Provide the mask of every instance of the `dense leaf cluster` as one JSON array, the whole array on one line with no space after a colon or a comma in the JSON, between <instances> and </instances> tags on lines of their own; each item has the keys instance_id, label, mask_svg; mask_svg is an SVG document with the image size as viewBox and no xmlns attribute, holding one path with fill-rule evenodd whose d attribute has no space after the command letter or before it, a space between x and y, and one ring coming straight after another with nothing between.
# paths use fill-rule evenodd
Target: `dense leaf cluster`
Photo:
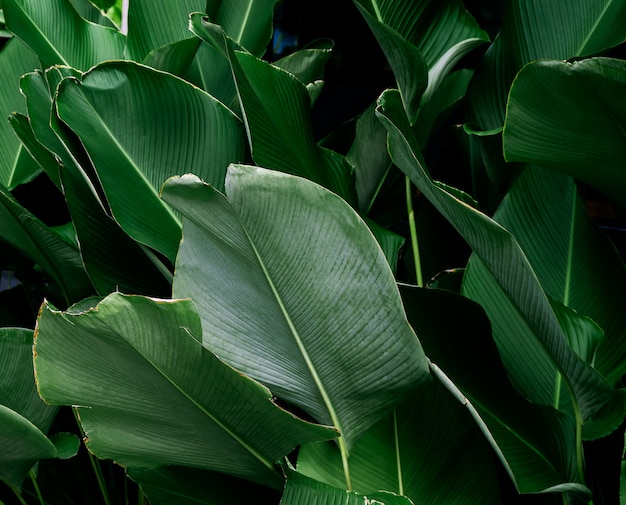
<instances>
[{"instance_id":1,"label":"dense leaf cluster","mask_svg":"<svg viewBox=\"0 0 626 505\"><path fill-rule=\"evenodd\" d=\"M282 56L280 29L273 33L275 9L295 5L291 0L163 0L2 0L0 75L0 173L0 503L125 503L235 505L251 503L384 505L615 504L620 500L625 400L622 377L626 371L626 269L606 230L618 222L626 202L626 63L620 55L626 36L626 2L613 0L471 2L423 0L354 0L341 10L346 26L358 20L378 47L393 83L354 117L320 139L315 121L332 90L324 87L325 70L345 64L351 52L321 38ZM609 214L588 211L594 201L601 201Z\"/></svg>"}]
</instances>

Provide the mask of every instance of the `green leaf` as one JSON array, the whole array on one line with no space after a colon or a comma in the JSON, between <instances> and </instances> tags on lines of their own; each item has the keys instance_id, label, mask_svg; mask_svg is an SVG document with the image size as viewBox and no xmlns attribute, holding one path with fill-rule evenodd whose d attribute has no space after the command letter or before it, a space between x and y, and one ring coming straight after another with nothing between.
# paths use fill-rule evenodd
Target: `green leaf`
<instances>
[{"instance_id":1,"label":"green leaf","mask_svg":"<svg viewBox=\"0 0 626 505\"><path fill-rule=\"evenodd\" d=\"M339 488L333 487L305 476L293 471L288 471L284 495L280 503L282 505L300 505L304 503L312 505L414 505L409 499L389 492L379 492L371 494L367 496L359 493L352 492Z\"/></svg>"},{"instance_id":2,"label":"green leaf","mask_svg":"<svg viewBox=\"0 0 626 505\"><path fill-rule=\"evenodd\" d=\"M287 71L296 76L299 80L305 84L313 83L323 79L324 68L331 56L333 46L333 42L328 39L321 39L310 44L301 49L290 54L274 62L274 65Z\"/></svg>"},{"instance_id":3,"label":"green leaf","mask_svg":"<svg viewBox=\"0 0 626 505\"><path fill-rule=\"evenodd\" d=\"M41 459L56 457L56 448L38 428L24 417L7 407L0 405L0 443L3 449L0 455L0 479L17 489L21 487L22 482L33 465Z\"/></svg>"},{"instance_id":4,"label":"green leaf","mask_svg":"<svg viewBox=\"0 0 626 505\"><path fill-rule=\"evenodd\" d=\"M473 83L470 102L472 118L484 131L501 127L504 123L507 95L517 72L526 64L534 60L545 59L562 60L596 54L621 43L626 37L626 4L620 0L573 0L569 2L545 2L538 0L507 0L500 32L485 54Z\"/></svg>"},{"instance_id":5,"label":"green leaf","mask_svg":"<svg viewBox=\"0 0 626 505\"><path fill-rule=\"evenodd\" d=\"M469 411L495 450L519 491L525 493L535 493L549 490L555 486L565 485L583 491L577 472L577 451L572 418L550 407L531 403L512 387L490 334L490 323L484 311L477 303L452 292L430 289L404 288L402 292L409 319L423 343L425 351L438 371L436 375Z\"/></svg>"},{"instance_id":6,"label":"green leaf","mask_svg":"<svg viewBox=\"0 0 626 505\"><path fill-rule=\"evenodd\" d=\"M386 131L384 127L375 115L375 105L371 105L357 120L355 138L350 150L346 156L346 160L353 166L355 174L355 185L358 198L359 208L364 212L369 212L391 167L391 162L386 147Z\"/></svg>"},{"instance_id":7,"label":"green leaf","mask_svg":"<svg viewBox=\"0 0 626 505\"><path fill-rule=\"evenodd\" d=\"M40 314L35 342L35 368L41 396L50 404L76 405L88 448L101 458L110 458L123 465L147 468L175 464L222 472L272 486L280 486L282 478L273 465L300 443L334 437L334 430L303 422L272 403L269 390L222 363L201 344L201 324L192 302L160 300L114 293L106 298L94 308L82 313L62 313L44 304Z\"/></svg>"},{"instance_id":8,"label":"green leaf","mask_svg":"<svg viewBox=\"0 0 626 505\"><path fill-rule=\"evenodd\" d=\"M67 242L18 203L8 192L0 189L0 239L16 248L42 268L60 287L66 302L70 303L86 296L92 292L92 286L84 270L78 250Z\"/></svg>"},{"instance_id":9,"label":"green leaf","mask_svg":"<svg viewBox=\"0 0 626 505\"><path fill-rule=\"evenodd\" d=\"M152 51L144 58L143 63L147 66L173 74L184 78L197 55L200 43L199 39L193 38L188 38L179 41L173 42Z\"/></svg>"},{"instance_id":10,"label":"green leaf","mask_svg":"<svg viewBox=\"0 0 626 505\"><path fill-rule=\"evenodd\" d=\"M136 61L143 61L151 52L173 43L194 37L188 30L189 15L193 12L205 12L208 0L178 0L174 2L167 0L134 0L129 3L128 20L128 43L127 50L132 59Z\"/></svg>"},{"instance_id":11,"label":"green leaf","mask_svg":"<svg viewBox=\"0 0 626 505\"><path fill-rule=\"evenodd\" d=\"M111 28L115 28L115 25L110 18L103 13L103 10L107 10L111 6L107 4L115 4L116 0L95 0L93 3L89 0L70 0L70 2L79 15L88 21L102 25Z\"/></svg>"},{"instance_id":12,"label":"green leaf","mask_svg":"<svg viewBox=\"0 0 626 505\"><path fill-rule=\"evenodd\" d=\"M27 100L30 122L38 141L45 145L62 163L62 172L59 176L59 165L50 163L47 171L51 178L61 179L64 194L76 233L84 266L97 291L103 295L115 291L166 296L170 291L171 276L154 256L129 237L107 213L107 204L102 199L99 183L90 180L78 161L78 156L90 174L94 172L91 163L82 156L82 146L65 131L61 131L53 117L54 131L51 127L50 113L52 106L51 93L55 92L54 81L62 77L58 74L59 68L43 73L28 74L21 80L21 89ZM42 165L45 161L38 156L38 160Z\"/></svg>"},{"instance_id":13,"label":"green leaf","mask_svg":"<svg viewBox=\"0 0 626 505\"><path fill-rule=\"evenodd\" d=\"M598 323L606 334L595 357L594 366L604 375L611 384L616 384L626 371L626 352L622 336L626 321L626 315L620 302L626 295L626 273L623 262L612 245L589 216L584 202L578 194L574 181L569 177L534 167L527 167L494 217L514 235L528 258L546 293L552 298L561 302ZM532 229L523 224L533 222Z\"/></svg>"},{"instance_id":14,"label":"green leaf","mask_svg":"<svg viewBox=\"0 0 626 505\"><path fill-rule=\"evenodd\" d=\"M24 154L23 147L6 119L14 112L25 112L24 98L19 94L19 79L21 75L33 69L37 64L37 60L29 49L17 39L10 39L0 52L0 102L0 185L12 189L19 184L28 180L36 173L36 166L31 162L30 166L26 165L21 158ZM28 155L24 158L28 161Z\"/></svg>"},{"instance_id":15,"label":"green leaf","mask_svg":"<svg viewBox=\"0 0 626 505\"><path fill-rule=\"evenodd\" d=\"M613 248L591 220L571 178L534 167L528 167L518 179L493 217L514 235L532 266L542 287L551 298L553 309L570 346L582 359L594 366L613 383L620 379L624 364L624 353L621 343L623 312L618 299L625 283L617 281L626 274L623 264ZM494 327L494 336L509 374L517 389L534 402L554 405L563 410L572 413L565 387L561 385L561 376L552 359L538 344L535 329L525 323L516 306L511 302L485 267L474 256L469 262L463 285L463 293L478 301L485 307ZM610 338L611 363L618 367L616 371L598 367L593 359L605 333L591 320L584 315L608 325L606 339ZM619 425L624 415L623 409L608 411L594 419L594 437L607 434ZM600 429L600 422L605 423L605 427Z\"/></svg>"},{"instance_id":16,"label":"green leaf","mask_svg":"<svg viewBox=\"0 0 626 505\"><path fill-rule=\"evenodd\" d=\"M350 454L349 465L354 491L368 495L382 488L408 497L413 503L439 503L465 505L477 505L500 504L500 491L491 449L464 407L437 381L421 387L398 407L394 413L373 427L359 440ZM298 456L298 472L336 487L341 487L341 457L336 447L328 443L311 443L300 449ZM473 463L478 460L482 461L480 467Z\"/></svg>"},{"instance_id":17,"label":"green leaf","mask_svg":"<svg viewBox=\"0 0 626 505\"><path fill-rule=\"evenodd\" d=\"M126 473L139 484L149 499L151 505L246 505L256 502L261 502L265 504L278 504L280 499L280 493L276 490L248 481L223 474L194 468L170 466L153 469L129 468Z\"/></svg>"},{"instance_id":18,"label":"green leaf","mask_svg":"<svg viewBox=\"0 0 626 505\"><path fill-rule=\"evenodd\" d=\"M229 37L252 54L259 57L263 55L270 40L272 33L273 15L274 9L279 0L222 0L210 2L207 12L212 23L220 25Z\"/></svg>"},{"instance_id":19,"label":"green leaf","mask_svg":"<svg viewBox=\"0 0 626 505\"><path fill-rule=\"evenodd\" d=\"M260 166L269 168L304 177L318 183L340 195L349 202L354 200L353 184L349 168L343 157L337 153L318 146L314 139L313 131L310 119L310 99L305 85L293 75L248 54L237 52L231 60L249 138L253 159Z\"/></svg>"},{"instance_id":20,"label":"green leaf","mask_svg":"<svg viewBox=\"0 0 626 505\"><path fill-rule=\"evenodd\" d=\"M173 262L176 256L180 235L180 221L177 215L158 198L158 192L165 179L174 175L192 172L218 188L223 187L225 170L230 162L241 161L244 155L243 125L226 107L206 93L178 78L132 62L106 62L86 73L81 80L66 78L59 87L56 105L59 116L80 138L88 153L101 181L114 217L132 238L161 252Z\"/></svg>"},{"instance_id":21,"label":"green leaf","mask_svg":"<svg viewBox=\"0 0 626 505\"><path fill-rule=\"evenodd\" d=\"M50 427L58 409L44 404L38 394L33 376L33 355L32 351L33 339L33 330L14 328L1 328L0 333L0 404L23 416L45 433Z\"/></svg>"},{"instance_id":22,"label":"green leaf","mask_svg":"<svg viewBox=\"0 0 626 505\"><path fill-rule=\"evenodd\" d=\"M9 118L9 122L15 133L22 143L22 151L20 155L20 159L25 151L29 154L31 158L30 162L31 168L35 162L38 169L32 173L29 178L39 174L41 170L45 171L58 188L59 186L58 174L59 168L59 163L52 153L44 146L39 142L34 133L28 117L19 113L13 113Z\"/></svg>"},{"instance_id":23,"label":"green leaf","mask_svg":"<svg viewBox=\"0 0 626 505\"><path fill-rule=\"evenodd\" d=\"M422 96L428 85L428 70L427 65L420 51L411 43L382 21L381 17L372 16L363 4L367 5L371 2L357 1L356 5L376 37L393 71L409 118L412 124L416 119Z\"/></svg>"},{"instance_id":24,"label":"green leaf","mask_svg":"<svg viewBox=\"0 0 626 505\"><path fill-rule=\"evenodd\" d=\"M386 55L396 77L411 124L415 123L420 98L425 103L462 57L477 46L489 40L487 35L478 25L464 7L461 1L433 2L426 0L411 2L400 0L355 0L357 6L365 18ZM428 72L427 82L423 76L424 64Z\"/></svg>"},{"instance_id":25,"label":"green leaf","mask_svg":"<svg viewBox=\"0 0 626 505\"><path fill-rule=\"evenodd\" d=\"M493 220L458 199L434 183L427 172L420 152L405 115L397 92L387 91L379 99L378 115L389 132L389 148L392 159L397 166L405 172L426 197L466 240L494 277L510 301L514 304L522 319L533 331L541 345L554 361L567 380L576 403L576 411L582 421L589 419L608 401L615 396L615 392L603 378L576 355L568 343L549 302L522 250L511 234Z\"/></svg>"},{"instance_id":26,"label":"green leaf","mask_svg":"<svg viewBox=\"0 0 626 505\"><path fill-rule=\"evenodd\" d=\"M75 435L70 433L56 433L49 437L57 452L56 457L60 459L69 459L75 456L78 452L81 442L79 438Z\"/></svg>"},{"instance_id":27,"label":"green leaf","mask_svg":"<svg viewBox=\"0 0 626 505\"><path fill-rule=\"evenodd\" d=\"M115 29L88 22L79 15L68 0L50 0L43 2L36 0L3 0L3 4L7 27L11 31L33 50L39 59L44 69L54 65L68 65L84 71L103 60L123 59L125 41L125 37Z\"/></svg>"},{"instance_id":28,"label":"green leaf","mask_svg":"<svg viewBox=\"0 0 626 505\"><path fill-rule=\"evenodd\" d=\"M520 72L511 89L503 137L505 158L509 161L521 161L538 164L578 178L594 186L622 205L626 204L626 62L607 58L594 58L571 63L556 61L542 61L529 64Z\"/></svg>"},{"instance_id":29,"label":"green leaf","mask_svg":"<svg viewBox=\"0 0 626 505\"><path fill-rule=\"evenodd\" d=\"M265 384L278 396L303 409L319 421L336 427L350 446L358 436L392 409L413 387L427 379L425 358L418 341L406 321L391 270L371 232L354 211L340 198L310 181L265 169L232 165L227 175L226 198L194 177L187 176L168 181L162 196L184 216L184 237L177 261L173 291L175 297L191 297L198 305L204 328L204 343L222 359Z\"/></svg>"}]
</instances>

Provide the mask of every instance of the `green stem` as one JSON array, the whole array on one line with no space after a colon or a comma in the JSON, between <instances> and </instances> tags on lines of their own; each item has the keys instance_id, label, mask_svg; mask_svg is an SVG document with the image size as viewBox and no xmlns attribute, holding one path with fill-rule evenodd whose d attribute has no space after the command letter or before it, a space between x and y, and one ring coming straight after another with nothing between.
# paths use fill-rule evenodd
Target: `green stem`
<instances>
[{"instance_id":1,"label":"green stem","mask_svg":"<svg viewBox=\"0 0 626 505\"><path fill-rule=\"evenodd\" d=\"M107 490L104 482L104 478L100 467L97 462L95 457L87 449L87 454L89 459L97 481L105 505L111 505ZM77 411L74 407L72 410L77 424L82 432L82 428L78 416Z\"/></svg>"},{"instance_id":2,"label":"green stem","mask_svg":"<svg viewBox=\"0 0 626 505\"><path fill-rule=\"evenodd\" d=\"M141 487L138 487L138 502L137 500L138 505L145 505L146 501L145 500L145 496Z\"/></svg>"},{"instance_id":3,"label":"green stem","mask_svg":"<svg viewBox=\"0 0 626 505\"><path fill-rule=\"evenodd\" d=\"M406 197L406 201L411 238L411 242L413 251L413 256L416 273L416 279L418 287L423 287L423 280L419 248L416 228L415 217L412 202L412 188L410 179L405 176Z\"/></svg>"},{"instance_id":4,"label":"green stem","mask_svg":"<svg viewBox=\"0 0 626 505\"><path fill-rule=\"evenodd\" d=\"M45 502L41 493L35 476L33 471L32 470L29 472L29 476L33 485L34 490L41 505L45 505Z\"/></svg>"},{"instance_id":5,"label":"green stem","mask_svg":"<svg viewBox=\"0 0 626 505\"><path fill-rule=\"evenodd\" d=\"M348 491L352 491L352 487L351 480L348 463L348 453L343 436L339 436L338 441L342 460L342 464L344 472L344 475L346 483L346 487Z\"/></svg>"},{"instance_id":6,"label":"green stem","mask_svg":"<svg viewBox=\"0 0 626 505\"><path fill-rule=\"evenodd\" d=\"M394 409L393 415L394 433L395 444L396 460L398 480L398 487L399 495L403 496L404 494L403 484L402 469L400 453L399 438L398 431L397 414Z\"/></svg>"}]
</instances>

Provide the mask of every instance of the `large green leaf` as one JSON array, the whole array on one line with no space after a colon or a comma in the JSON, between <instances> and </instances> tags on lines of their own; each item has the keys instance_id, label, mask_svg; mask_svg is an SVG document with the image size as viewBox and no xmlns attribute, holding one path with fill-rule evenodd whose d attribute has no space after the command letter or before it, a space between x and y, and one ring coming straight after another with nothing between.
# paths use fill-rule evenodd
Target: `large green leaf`
<instances>
[{"instance_id":1,"label":"large green leaf","mask_svg":"<svg viewBox=\"0 0 626 505\"><path fill-rule=\"evenodd\" d=\"M107 203L101 199L98 182L88 179L86 170L93 173L90 162L82 155L82 148L67 131L62 131L56 124L56 118L52 118L55 125L55 131L51 127L52 94L55 90L55 82L62 78L61 69L56 68L47 71L45 75L39 72L28 74L21 80L21 91L26 96L31 125L36 141L40 143L37 160L53 180L62 181L62 187L76 232L82 259L86 270L97 291L104 295L116 290L124 292L166 296L170 290L168 279L172 275L164 271L158 260L151 253L131 239L107 213ZM61 160L62 174L59 174L59 164L57 160Z\"/></svg>"},{"instance_id":2,"label":"large green leaf","mask_svg":"<svg viewBox=\"0 0 626 505\"><path fill-rule=\"evenodd\" d=\"M506 102L509 88L517 72L526 64L534 60L545 59L566 59L597 54L624 41L626 37L626 4L621 0L574 0L567 2L548 2L541 0L507 0L500 32L485 54L473 84L470 103L473 119L484 131L501 127L504 123Z\"/></svg>"},{"instance_id":3,"label":"large green leaf","mask_svg":"<svg viewBox=\"0 0 626 505\"><path fill-rule=\"evenodd\" d=\"M409 499L389 492L379 492L366 495L354 492L347 491L341 488L333 487L290 470L287 474L287 482L281 505L300 505L304 503L308 505L414 505Z\"/></svg>"},{"instance_id":4,"label":"large green leaf","mask_svg":"<svg viewBox=\"0 0 626 505\"><path fill-rule=\"evenodd\" d=\"M205 12L207 5L207 0L179 0L175 2L168 0L135 0L129 3L128 20L128 56L137 61L141 61L152 52L170 44L193 37L192 33L188 31L189 14L193 12Z\"/></svg>"},{"instance_id":5,"label":"large green leaf","mask_svg":"<svg viewBox=\"0 0 626 505\"><path fill-rule=\"evenodd\" d=\"M0 189L0 240L9 244L19 250L27 257L40 266L59 286L66 303L71 303L91 294L93 288L84 270L80 256L76 246L65 241L63 237L38 219L16 201L9 192Z\"/></svg>"},{"instance_id":6,"label":"large green leaf","mask_svg":"<svg viewBox=\"0 0 626 505\"><path fill-rule=\"evenodd\" d=\"M0 53L0 185L10 189L32 177L36 171L36 167L29 158L7 120L10 114L17 112L25 112L24 98L19 94L19 79L21 75L33 69L37 64L37 59L29 49L17 39L11 39L5 45Z\"/></svg>"},{"instance_id":7,"label":"large green leaf","mask_svg":"<svg viewBox=\"0 0 626 505\"><path fill-rule=\"evenodd\" d=\"M492 451L467 411L440 383L435 381L421 387L398 407L393 414L373 427L358 441L350 455L349 466L353 490L368 495L378 490L387 490L410 498L413 503L439 503L465 505L500 504L500 491ZM342 487L342 466L339 452L334 445L326 443L314 443L303 446L298 455L298 472L336 487ZM436 312L430 312L427 318L431 320ZM482 461L480 466L473 464L477 460Z\"/></svg>"},{"instance_id":8,"label":"large green leaf","mask_svg":"<svg viewBox=\"0 0 626 505\"><path fill-rule=\"evenodd\" d=\"M209 0L207 13L211 22L220 25L227 35L252 54L260 57L264 53L272 35L273 15L274 9L279 0Z\"/></svg>"},{"instance_id":9,"label":"large green leaf","mask_svg":"<svg viewBox=\"0 0 626 505\"><path fill-rule=\"evenodd\" d=\"M129 468L126 473L134 480L139 483L152 505L248 505L255 502L260 502L267 505L277 505L281 499L279 491L248 481L220 473L186 467L169 466L155 469L135 468Z\"/></svg>"},{"instance_id":10,"label":"large green leaf","mask_svg":"<svg viewBox=\"0 0 626 505\"><path fill-rule=\"evenodd\" d=\"M203 323L205 344L222 359L267 385L273 393L305 410L320 422L335 425L349 445L370 426L383 417L417 384L427 379L425 358L418 341L406 320L392 273L383 254L367 227L350 207L336 195L305 179L254 167L231 166L227 178L226 192L229 200L194 177L188 176L168 181L162 196L184 216L184 237L178 257L173 291L176 297L190 297L197 303Z\"/></svg>"},{"instance_id":11,"label":"large green leaf","mask_svg":"<svg viewBox=\"0 0 626 505\"><path fill-rule=\"evenodd\" d=\"M575 411L580 423L590 418L616 394L610 386L599 374L580 359L569 345L549 302L521 248L510 233L494 221L434 183L427 171L416 141L413 136L397 92L388 90L379 99L378 115L389 132L389 147L391 156L395 163L409 176L411 180L466 240L494 277L526 323L533 331L540 343L565 377L575 402Z\"/></svg>"},{"instance_id":12,"label":"large green leaf","mask_svg":"<svg viewBox=\"0 0 626 505\"><path fill-rule=\"evenodd\" d=\"M162 465L175 464L222 472L272 486L280 486L282 477L274 465L298 444L334 437L334 430L303 422L273 404L270 391L220 361L201 344L201 324L191 300L169 301L113 293L90 310L60 312L45 303L40 313L35 338L35 369L41 396L50 404L76 405L89 449L102 458L110 458L125 466L152 468Z\"/></svg>"},{"instance_id":13,"label":"large green leaf","mask_svg":"<svg viewBox=\"0 0 626 505\"><path fill-rule=\"evenodd\" d=\"M44 2L36 0L3 0L3 5L7 28L32 49L39 59L44 69L57 64L69 65L84 71L104 60L123 58L125 37L115 29L88 22L77 13L69 0L48 0Z\"/></svg>"},{"instance_id":14,"label":"large green leaf","mask_svg":"<svg viewBox=\"0 0 626 505\"><path fill-rule=\"evenodd\" d=\"M505 158L509 161L521 161L538 164L576 177L594 186L622 205L626 207L626 62L607 58L594 58L587 60L570 63L559 61L540 61L529 64L520 71L511 89L503 137Z\"/></svg>"},{"instance_id":15,"label":"large green leaf","mask_svg":"<svg viewBox=\"0 0 626 505\"><path fill-rule=\"evenodd\" d=\"M223 187L224 176L228 163L242 160L244 153L243 126L237 117L213 97L180 79L135 63L127 62L107 62L96 67L84 75L82 80L66 79L60 84L56 104L58 115L81 139L98 174L114 217L132 238L163 253L174 262L180 238L180 221L177 215L158 198L158 190L169 176L191 172L219 188Z\"/></svg>"}]
</instances>

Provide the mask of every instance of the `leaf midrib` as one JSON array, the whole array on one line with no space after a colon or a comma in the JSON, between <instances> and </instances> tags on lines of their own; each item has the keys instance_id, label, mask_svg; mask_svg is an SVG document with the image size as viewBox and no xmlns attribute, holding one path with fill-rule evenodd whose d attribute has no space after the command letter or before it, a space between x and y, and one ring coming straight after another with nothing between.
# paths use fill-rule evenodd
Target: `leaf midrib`
<instances>
[{"instance_id":1,"label":"leaf midrib","mask_svg":"<svg viewBox=\"0 0 626 505\"><path fill-rule=\"evenodd\" d=\"M273 463L264 457L244 440L234 432L218 418L205 408L181 387L156 363L143 354L142 352L133 345L133 349L137 352L164 378L182 395L223 430L232 438L251 454L265 466L273 472L276 472ZM190 332L188 328L181 327L190 338L198 342ZM113 330L121 340L128 342L129 341L114 330Z\"/></svg>"},{"instance_id":2,"label":"leaf midrib","mask_svg":"<svg viewBox=\"0 0 626 505\"><path fill-rule=\"evenodd\" d=\"M576 51L575 56L579 56L583 55L583 51L591 39L600 23L604 18L609 9L613 4L612 0L606 2L605 6L602 11L597 17L593 25Z\"/></svg>"},{"instance_id":3,"label":"leaf midrib","mask_svg":"<svg viewBox=\"0 0 626 505\"><path fill-rule=\"evenodd\" d=\"M65 59L56 49L51 40L43 33L30 15L25 9L20 6L16 2L14 3L35 30L38 35L47 43L49 47L52 51L61 61L63 65L71 66Z\"/></svg>"},{"instance_id":4,"label":"leaf midrib","mask_svg":"<svg viewBox=\"0 0 626 505\"><path fill-rule=\"evenodd\" d=\"M340 421L332 401L321 378L318 373L313 362L295 325L284 304L281 296L277 289L267 268L260 254L246 228L238 217L243 232L254 253L259 265L276 301L303 358L326 407L334 426L343 437L343 432Z\"/></svg>"},{"instance_id":5,"label":"leaf midrib","mask_svg":"<svg viewBox=\"0 0 626 505\"><path fill-rule=\"evenodd\" d=\"M90 100L88 100L81 89L80 91L83 95L87 104L96 117L99 123L111 140L135 172L156 198L157 200L161 201L158 197L158 192L126 150L120 143L117 138L109 128L103 118L95 108ZM179 226L179 227L183 225L180 219L174 212L169 205L163 204L162 206ZM75 79L69 78L72 84L82 87L82 83ZM67 83L66 87L70 85ZM60 114L58 115L63 119Z\"/></svg>"}]
</instances>

